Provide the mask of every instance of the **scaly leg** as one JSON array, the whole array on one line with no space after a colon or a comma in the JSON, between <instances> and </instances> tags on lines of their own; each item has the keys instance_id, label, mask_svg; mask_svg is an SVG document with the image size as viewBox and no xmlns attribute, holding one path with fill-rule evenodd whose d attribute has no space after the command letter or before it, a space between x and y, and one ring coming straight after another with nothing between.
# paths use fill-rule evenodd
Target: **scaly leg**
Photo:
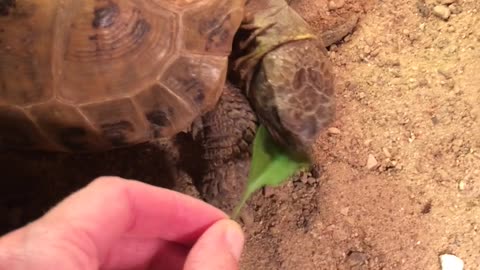
<instances>
[{"instance_id":1,"label":"scaly leg","mask_svg":"<svg viewBox=\"0 0 480 270\"><path fill-rule=\"evenodd\" d=\"M212 111L204 115L193 127L193 138L200 143L203 149L203 153L202 158L205 164L205 170L202 176L194 180L196 186L204 200L230 214L239 202L246 185L250 166L251 154L251 150L257 126L257 119L249 103L246 98L239 89L227 82L222 95L216 108Z\"/></svg>"}]
</instances>

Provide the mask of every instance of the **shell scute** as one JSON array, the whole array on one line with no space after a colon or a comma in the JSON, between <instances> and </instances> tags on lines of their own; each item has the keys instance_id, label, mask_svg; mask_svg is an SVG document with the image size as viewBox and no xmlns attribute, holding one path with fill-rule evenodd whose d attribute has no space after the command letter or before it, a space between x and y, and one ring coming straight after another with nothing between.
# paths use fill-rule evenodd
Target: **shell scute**
<instances>
[{"instance_id":1,"label":"shell scute","mask_svg":"<svg viewBox=\"0 0 480 270\"><path fill-rule=\"evenodd\" d=\"M183 55L175 60L168 68L161 78L160 81L164 86L177 95L182 97L188 107L194 108L197 115L206 111L211 110L221 94L226 76L228 61L227 57L222 57L203 55Z\"/></svg>"},{"instance_id":2,"label":"shell scute","mask_svg":"<svg viewBox=\"0 0 480 270\"><path fill-rule=\"evenodd\" d=\"M45 136L41 132L40 130L28 115L21 109L9 106L0 106L0 148L6 147L8 148L13 147L21 149L42 148L51 146Z\"/></svg>"},{"instance_id":3,"label":"shell scute","mask_svg":"<svg viewBox=\"0 0 480 270\"><path fill-rule=\"evenodd\" d=\"M191 52L198 53L203 53L226 56L230 53L233 40L236 31L243 18L243 9L242 0L213 0L196 8L186 11L183 17L183 26L185 49ZM205 14L209 14L207 17Z\"/></svg>"},{"instance_id":4,"label":"shell scute","mask_svg":"<svg viewBox=\"0 0 480 270\"><path fill-rule=\"evenodd\" d=\"M189 106L184 103L183 97L177 95L165 87L159 84L154 84L132 98L147 120L150 128L152 138L157 137L169 137L174 135L178 128L183 129L187 128L190 120L196 116L196 112Z\"/></svg>"},{"instance_id":5,"label":"shell scute","mask_svg":"<svg viewBox=\"0 0 480 270\"><path fill-rule=\"evenodd\" d=\"M85 151L92 150L99 147L105 147L106 143L100 136L99 132L92 127L87 120L76 107L58 102L57 100L50 102L36 105L29 108L29 112L32 118L47 136L59 144L59 146L71 151Z\"/></svg>"},{"instance_id":6,"label":"shell scute","mask_svg":"<svg viewBox=\"0 0 480 270\"><path fill-rule=\"evenodd\" d=\"M42 5L36 5L28 1L14 1L15 5L9 5L5 7L4 16L0 15L0 103L24 106L45 101L52 98L54 92L53 83L53 75L48 67L52 65L52 58L54 53L51 50L54 41L54 37L51 29L54 27L55 21L51 14L55 8L49 3Z\"/></svg>"},{"instance_id":7,"label":"shell scute","mask_svg":"<svg viewBox=\"0 0 480 270\"><path fill-rule=\"evenodd\" d=\"M17 1L15 6L1 7L0 22L0 107L0 142L14 148L83 152L115 148L143 142L156 138L170 137L181 131L187 130L198 116L214 108L222 92L234 35L241 23L245 0L53 0L40 3L36 1Z\"/></svg>"},{"instance_id":8,"label":"shell scute","mask_svg":"<svg viewBox=\"0 0 480 270\"><path fill-rule=\"evenodd\" d=\"M65 58L61 66L63 75L58 89L59 97L68 102L79 104L94 102L131 95L145 87L158 76L174 53L176 48L176 37L178 30L178 16L173 12L154 13L125 1L106 1L103 5L93 7L77 15L69 34L69 38L66 43Z\"/></svg>"},{"instance_id":9,"label":"shell scute","mask_svg":"<svg viewBox=\"0 0 480 270\"><path fill-rule=\"evenodd\" d=\"M82 112L87 118L90 123L107 139L111 147L120 147L137 143L144 140L144 135L146 131L146 126L143 118L137 110L131 98L123 98L104 102L85 105L80 107Z\"/></svg>"}]
</instances>

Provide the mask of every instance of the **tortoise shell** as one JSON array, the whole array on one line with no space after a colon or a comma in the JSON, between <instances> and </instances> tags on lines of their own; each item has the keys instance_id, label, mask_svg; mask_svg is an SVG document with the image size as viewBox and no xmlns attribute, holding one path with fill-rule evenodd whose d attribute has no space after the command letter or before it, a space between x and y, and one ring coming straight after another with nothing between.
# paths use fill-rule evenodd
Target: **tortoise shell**
<instances>
[{"instance_id":1,"label":"tortoise shell","mask_svg":"<svg viewBox=\"0 0 480 270\"><path fill-rule=\"evenodd\" d=\"M243 18L245 0L53 0L49 1L27 0L8 0L0 2L0 146L17 149L57 151L94 151L115 148L143 142L156 138L168 138L187 129L198 116L212 109L220 97L226 77L228 60L234 36Z\"/></svg>"}]
</instances>

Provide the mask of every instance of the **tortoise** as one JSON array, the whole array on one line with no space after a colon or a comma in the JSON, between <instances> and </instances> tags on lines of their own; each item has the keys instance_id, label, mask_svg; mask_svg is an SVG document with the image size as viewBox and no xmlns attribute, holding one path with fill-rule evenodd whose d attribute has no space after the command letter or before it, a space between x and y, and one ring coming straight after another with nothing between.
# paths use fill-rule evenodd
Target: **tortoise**
<instances>
[{"instance_id":1,"label":"tortoise","mask_svg":"<svg viewBox=\"0 0 480 270\"><path fill-rule=\"evenodd\" d=\"M188 134L205 149L200 159L207 163L206 173L196 183L202 198L224 210L231 207L247 177L250 148L258 124L263 124L275 141L301 156L311 156L311 148L321 132L335 117L334 76L323 41L295 11L283 0L58 0L50 1L24 0L1 0L0 5L0 147L13 150L76 153L106 151L152 141L168 144L179 133Z\"/></svg>"}]
</instances>

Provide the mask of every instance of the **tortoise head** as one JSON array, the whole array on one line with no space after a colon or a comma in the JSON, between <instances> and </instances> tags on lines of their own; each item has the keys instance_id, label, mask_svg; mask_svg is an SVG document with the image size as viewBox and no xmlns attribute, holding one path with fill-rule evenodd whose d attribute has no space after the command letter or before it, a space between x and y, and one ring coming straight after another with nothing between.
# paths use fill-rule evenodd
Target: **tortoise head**
<instances>
[{"instance_id":1,"label":"tortoise head","mask_svg":"<svg viewBox=\"0 0 480 270\"><path fill-rule=\"evenodd\" d=\"M247 12L249 16L248 29L254 29L247 41L250 42L247 54L237 60L236 68L246 81L246 91L260 121L268 130L276 142L281 144L294 153L301 156L311 157L312 146L326 126L332 122L335 113L334 90L334 75L322 40L315 35L305 21L282 0L259 0L247 5Z\"/></svg>"},{"instance_id":2,"label":"tortoise head","mask_svg":"<svg viewBox=\"0 0 480 270\"><path fill-rule=\"evenodd\" d=\"M250 98L261 122L268 129L274 140L300 156L310 157L313 145L325 127L331 123L335 114L334 87L334 76L327 58L323 53L321 46L316 40L305 40L286 44L267 54L262 60L257 71L252 80L250 91Z\"/></svg>"}]
</instances>

